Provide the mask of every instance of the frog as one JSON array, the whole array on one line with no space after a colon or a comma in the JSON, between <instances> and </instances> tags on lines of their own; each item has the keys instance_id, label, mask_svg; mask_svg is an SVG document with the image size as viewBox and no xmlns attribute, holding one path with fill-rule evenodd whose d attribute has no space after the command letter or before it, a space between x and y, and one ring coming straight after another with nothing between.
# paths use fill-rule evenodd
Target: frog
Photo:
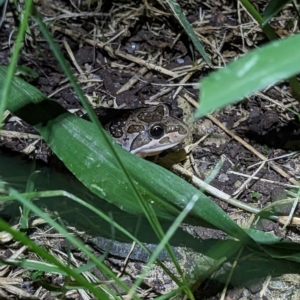
<instances>
[{"instance_id":1,"label":"frog","mask_svg":"<svg viewBox=\"0 0 300 300\"><path fill-rule=\"evenodd\" d=\"M131 153L143 158L149 156L154 156L167 149L173 148L184 141L189 132L189 128L183 121L172 115L171 111L168 105L164 104L158 104L158 105L146 108L142 108L131 111L126 114L112 120L104 126L105 130L109 133L115 142Z\"/></svg>"}]
</instances>

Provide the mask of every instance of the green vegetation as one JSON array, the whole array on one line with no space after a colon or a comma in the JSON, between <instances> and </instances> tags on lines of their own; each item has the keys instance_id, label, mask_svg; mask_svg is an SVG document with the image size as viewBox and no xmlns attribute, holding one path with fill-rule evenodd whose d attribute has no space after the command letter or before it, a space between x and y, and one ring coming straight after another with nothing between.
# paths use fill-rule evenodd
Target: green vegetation
<instances>
[{"instance_id":1,"label":"green vegetation","mask_svg":"<svg viewBox=\"0 0 300 300\"><path fill-rule=\"evenodd\" d=\"M294 272L298 271L300 259L300 245L251 228L241 228L224 212L202 192L180 177L159 166L131 155L113 143L101 126L72 73L61 52L39 14L32 6L32 1L26 1L21 24L9 67L0 66L0 117L6 108L35 127L54 152L65 165L92 193L113 204L130 214L144 216L149 222L160 242L156 250L152 253L134 236L118 224L118 220L104 214L99 207L95 207L76 196L63 190L49 191L36 191L35 178L38 174L33 171L24 193L20 193L9 185L2 181L1 188L3 192L1 202L16 200L23 205L23 214L20 220L20 227L24 232L28 227L28 218L30 210L41 217L50 225L87 256L90 261L86 266L76 268L64 264L21 232L12 228L4 220L0 220L0 228L44 259L45 263L28 260L2 260L3 265L21 266L33 270L32 276L37 280L45 272L59 273L69 278L58 292L62 294L75 287L88 289L98 299L120 298L116 289L96 280L92 284L81 274L96 267L111 281L134 299L139 299L136 289L147 275L148 268L157 261L179 286L171 295L183 293L193 300L193 292L204 280L212 275L224 262L237 260L237 267L229 274L222 274L218 279L224 282L238 280L240 270L249 270L245 277L255 277L254 269L264 264L265 268L260 274L265 276L272 268L279 274L283 272L282 267L286 266ZM214 110L236 102L242 98L277 82L291 77L300 72L300 36L296 35L283 40L273 41L235 61L223 69L213 72L200 82L201 98L199 109L195 113L194 119L204 116ZM151 254L149 261L133 287L129 287L100 260L61 225L34 204L33 198L64 196L89 209L106 221L116 230L120 231ZM87 112L92 122L87 122L68 112L57 103L50 100L34 87L14 75L16 69L18 57L27 28L28 20L31 16L34 19ZM227 240L215 240L210 245L202 241L203 249L199 246L200 252L214 261L207 260L207 265L200 264L189 274L182 271L169 241L183 222L189 224L207 226L222 230L229 236ZM162 249L166 249L177 270L178 277L171 273L157 258ZM166 232L162 229L161 220L167 220L173 224ZM261 17L261 25L272 17L273 12L270 8L267 14ZM176 1L169 2L175 13L179 12ZM270 217L277 217L271 210L260 215ZM178 16L183 26L187 23L182 12ZM259 194L254 192L251 197L257 198ZM267 23L267 33L272 31ZM93 160L92 167L87 161ZM171 294L160 298L168 298Z\"/></svg>"}]
</instances>

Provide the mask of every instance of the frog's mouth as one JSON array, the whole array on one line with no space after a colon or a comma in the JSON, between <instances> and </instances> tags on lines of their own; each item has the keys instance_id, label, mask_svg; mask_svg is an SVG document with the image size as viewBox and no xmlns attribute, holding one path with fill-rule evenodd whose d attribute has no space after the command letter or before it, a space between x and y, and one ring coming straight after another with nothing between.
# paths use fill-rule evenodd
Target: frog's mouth
<instances>
[{"instance_id":1,"label":"frog's mouth","mask_svg":"<svg viewBox=\"0 0 300 300\"><path fill-rule=\"evenodd\" d=\"M142 157L156 155L167 149L172 148L182 142L182 140L174 142L171 142L169 138L170 137L164 137L160 140L153 140L149 143L140 147L130 151L133 154L135 154Z\"/></svg>"}]
</instances>

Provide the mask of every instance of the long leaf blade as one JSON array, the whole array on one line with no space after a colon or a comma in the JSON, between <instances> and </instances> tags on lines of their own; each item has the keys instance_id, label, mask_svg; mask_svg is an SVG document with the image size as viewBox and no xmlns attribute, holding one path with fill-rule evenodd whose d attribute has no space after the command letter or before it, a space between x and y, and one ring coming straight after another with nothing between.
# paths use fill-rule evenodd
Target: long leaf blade
<instances>
[{"instance_id":1,"label":"long leaf blade","mask_svg":"<svg viewBox=\"0 0 300 300\"><path fill-rule=\"evenodd\" d=\"M262 48L255 50L243 57L232 63L225 68L211 74L200 83L201 96L200 101L200 106L195 115L196 119L218 108L234 103L243 97L274 84L279 81L294 75L300 72L300 53L298 50L300 47L300 35L296 35L281 41L275 41Z\"/></svg>"},{"instance_id":2,"label":"long leaf blade","mask_svg":"<svg viewBox=\"0 0 300 300\"><path fill-rule=\"evenodd\" d=\"M9 110L13 111L27 122L33 124L53 150L75 176L97 195L131 213L142 214L143 210L133 197L131 192L128 188L123 172L119 169L115 157L106 145L93 124L68 113L57 103L53 101L45 100L45 96L33 87L16 77L13 82L12 94L9 100ZM210 224L241 240L248 240L248 235L228 217L221 209L202 193L174 174L148 161L137 158L116 145L116 149L134 182L139 192L147 203L153 207L158 217L166 219L173 220L190 201L196 197L198 199L187 221L197 223L204 220L206 225ZM0 82L5 75L5 67L0 67ZM36 104L32 104L31 99L33 98Z\"/></svg>"}]
</instances>

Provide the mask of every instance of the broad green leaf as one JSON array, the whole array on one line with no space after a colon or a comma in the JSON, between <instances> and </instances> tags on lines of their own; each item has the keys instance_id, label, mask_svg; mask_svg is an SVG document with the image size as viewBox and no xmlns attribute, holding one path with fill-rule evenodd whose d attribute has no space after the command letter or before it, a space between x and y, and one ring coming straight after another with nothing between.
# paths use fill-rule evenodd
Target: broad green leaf
<instances>
[{"instance_id":1,"label":"broad green leaf","mask_svg":"<svg viewBox=\"0 0 300 300\"><path fill-rule=\"evenodd\" d=\"M253 51L238 60L231 63L227 67L212 73L200 82L200 104L199 108L195 114L195 118L198 118L217 109L236 102L243 97L274 84L279 81L287 78L296 74L300 71L300 52L298 51L300 46L300 35L296 35L281 41L275 41L259 49Z\"/></svg>"},{"instance_id":2,"label":"broad green leaf","mask_svg":"<svg viewBox=\"0 0 300 300\"><path fill-rule=\"evenodd\" d=\"M136 201L128 187L127 180L118 166L116 159L105 144L96 127L91 123L68 113L56 102L47 100L43 94L33 87L18 78L14 78L12 92L10 96L8 109L14 112L28 123L34 125L52 149L74 175L85 185L97 195L106 200L133 214L142 214L143 212L140 206ZM120 146L115 145L116 149L134 182L138 191L143 198L155 211L157 216L164 219L173 220L192 199L198 199L187 221L200 224L201 220L225 231L230 235L242 240L247 240L248 237L241 228L234 223L222 210L207 197L188 183L171 172L145 160L138 158L124 150ZM4 79L6 68L0 67L0 82Z\"/></svg>"},{"instance_id":3,"label":"broad green leaf","mask_svg":"<svg viewBox=\"0 0 300 300\"><path fill-rule=\"evenodd\" d=\"M132 234L141 242L149 244L158 244L159 240L147 220L130 214L114 205L112 205L96 196L85 187L74 177L64 171L58 170L51 165L47 166L37 161L36 169L39 170L39 175L35 183L35 188L37 192L22 194L27 199L40 199L33 204L43 208L47 207L48 211L54 211L59 212L59 216L71 226L75 227L80 231L85 231L87 234L98 237L106 237L98 240L99 244L105 244L102 249L109 249L109 240L114 240L114 246L119 241L128 243L128 252L131 247L132 240ZM20 154L13 154L9 151L3 151L0 147L0 177L11 186L23 192L29 174L30 174L32 161L26 159ZM214 245L209 244L207 249L204 240L198 245L195 238L180 228L178 228L172 239L172 246L185 246L199 252L205 251ZM19 203L12 203L1 207L1 213L5 215L9 215L14 218L20 215ZM160 224L166 232L173 223L169 221L161 221ZM85 205L81 202L77 202L75 197L69 199L70 193L86 201ZM10 196L5 197L1 197L1 203L14 199ZM114 225L114 231L111 230L113 226L110 221L116 221L120 227ZM140 223L138 233L136 230L136 223ZM102 214L97 213L94 208L100 209ZM86 204L93 206L93 211L88 208ZM110 248L110 253L114 255L114 250ZM131 236L127 236L125 230L131 234ZM101 217L106 214L106 218ZM166 258L160 257L161 260Z\"/></svg>"},{"instance_id":4,"label":"broad green leaf","mask_svg":"<svg viewBox=\"0 0 300 300\"><path fill-rule=\"evenodd\" d=\"M220 282L226 282L230 276L230 283L235 286L245 286L245 283L249 283L250 280L254 280L255 283L259 278L263 278L266 276L278 277L284 274L289 274L293 273L298 274L299 272L299 264L294 262L281 259L270 259L270 257L256 256L250 254L244 258L238 261L237 265L234 269L233 275L226 272L220 276L216 275L214 279ZM274 299L279 299L278 297Z\"/></svg>"},{"instance_id":5,"label":"broad green leaf","mask_svg":"<svg viewBox=\"0 0 300 300\"><path fill-rule=\"evenodd\" d=\"M95 126L91 123L68 113L56 102L47 100L44 95L30 85L15 77L13 83L12 94L10 98L9 109L14 111L28 122L32 122L52 149L65 164L89 189L102 198L133 214L143 214L142 209L132 196L126 185L126 181L120 169L113 154L106 148ZM202 220L220 229L257 249L256 244L252 242L252 238L262 244L272 244L259 246L263 252L276 257L284 257L298 261L298 254L299 244L282 242L269 234L253 231L245 231L238 226L217 206L207 197L182 179L170 172L154 164L130 154L115 144L117 152L121 157L140 194L147 203L152 206L158 217L166 219L173 220L192 199L198 199L195 205L186 221L195 224L201 224ZM287 246L293 251L294 257L291 253L287 256L281 252L280 244ZM0 78L5 75L5 68L0 67ZM37 104L30 104L32 98ZM49 120L41 123L42 119ZM278 243L279 249L274 246ZM13 110L16 106L19 110ZM38 99L42 102L37 103Z\"/></svg>"},{"instance_id":6,"label":"broad green leaf","mask_svg":"<svg viewBox=\"0 0 300 300\"><path fill-rule=\"evenodd\" d=\"M296 262L300 262L300 243L294 243L293 241L282 238L276 236L262 231L251 229L244 229L253 239L259 243L263 252L269 256L275 258L286 259L291 260Z\"/></svg>"}]
</instances>

